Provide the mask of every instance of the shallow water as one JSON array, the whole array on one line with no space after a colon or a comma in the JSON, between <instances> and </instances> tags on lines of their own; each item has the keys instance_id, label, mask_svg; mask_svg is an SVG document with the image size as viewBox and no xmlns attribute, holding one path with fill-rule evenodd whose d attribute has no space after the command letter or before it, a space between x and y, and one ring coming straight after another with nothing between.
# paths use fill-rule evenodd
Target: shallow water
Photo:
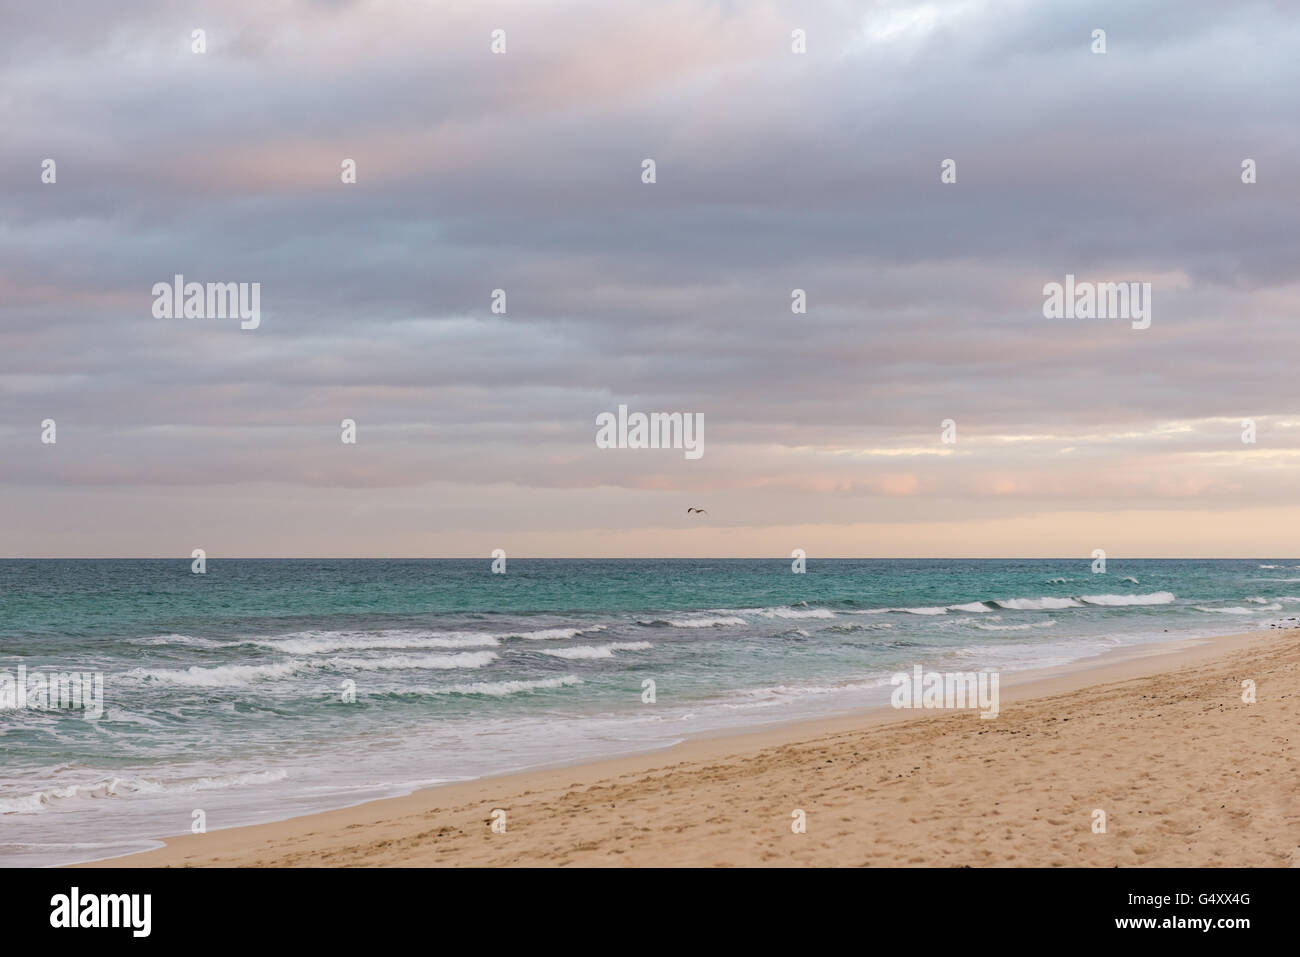
<instances>
[{"instance_id":1,"label":"shallow water","mask_svg":"<svg viewBox=\"0 0 1300 957\"><path fill-rule=\"evenodd\" d=\"M191 574L189 560L0 560L0 677L76 671L103 675L103 714L95 721L79 710L0 709L0 861L9 865L87 860L148 846L148 837L189 831L197 810L210 830L328 808L491 773L660 747L693 733L815 716L884 703L890 675L918 664L943 670L1020 669L1060 664L1124 645L1183 636L1238 632L1300 615L1300 560L1198 561L1111 561L1106 574L1091 574L1089 560L808 560L806 575L792 575L789 560L510 560L506 575L493 575L488 560L210 560L205 575ZM646 680L654 681L655 702L643 701Z\"/></svg>"}]
</instances>

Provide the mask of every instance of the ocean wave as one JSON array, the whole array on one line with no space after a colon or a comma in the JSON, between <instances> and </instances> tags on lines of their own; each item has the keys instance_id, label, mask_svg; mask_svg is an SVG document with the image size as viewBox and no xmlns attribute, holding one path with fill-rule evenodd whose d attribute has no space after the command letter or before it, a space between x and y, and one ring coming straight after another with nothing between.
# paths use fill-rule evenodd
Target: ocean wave
<instances>
[{"instance_id":1,"label":"ocean wave","mask_svg":"<svg viewBox=\"0 0 1300 957\"><path fill-rule=\"evenodd\" d=\"M158 669L136 668L124 673L129 677L152 683L156 682L183 687L242 687L262 681L274 680L327 667L348 671L436 669L440 670L482 667L497 659L497 654L489 650L441 655L399 655L377 658L336 658L313 660L293 659L281 662L261 664L233 664L209 667L192 666L184 669Z\"/></svg>"},{"instance_id":2,"label":"ocean wave","mask_svg":"<svg viewBox=\"0 0 1300 957\"><path fill-rule=\"evenodd\" d=\"M874 615L892 613L921 615L928 616L944 615L949 609L958 610L975 611L974 607L960 606L917 606L915 607L892 607L854 611L848 613L858 615ZM989 609L981 603L971 603L980 605L979 611L988 611Z\"/></svg>"},{"instance_id":3,"label":"ocean wave","mask_svg":"<svg viewBox=\"0 0 1300 957\"><path fill-rule=\"evenodd\" d=\"M353 650L442 648L449 649L498 647L505 639L546 640L561 640L605 630L606 624L520 631L477 632L463 631L394 629L374 631L302 632L267 638L248 638L244 640L262 647L290 654L319 654Z\"/></svg>"},{"instance_id":4,"label":"ocean wave","mask_svg":"<svg viewBox=\"0 0 1300 957\"><path fill-rule=\"evenodd\" d=\"M557 640L570 639L582 634L598 632L605 630L607 626L602 624L592 626L544 629L526 632L513 632L507 633L502 637L521 638L529 640Z\"/></svg>"},{"instance_id":5,"label":"ocean wave","mask_svg":"<svg viewBox=\"0 0 1300 957\"><path fill-rule=\"evenodd\" d=\"M193 687L227 687L247 685L256 681L283 678L312 668L311 663L300 661L288 661L274 664L244 665L225 665L208 668L193 666L186 669L154 669L136 668L126 672L126 676L146 681Z\"/></svg>"},{"instance_id":6,"label":"ocean wave","mask_svg":"<svg viewBox=\"0 0 1300 957\"><path fill-rule=\"evenodd\" d=\"M1105 606L1131 606L1165 604L1173 601L1175 596L1168 592L1158 592L1145 595L1089 595L1074 597L1007 598L939 606L893 607L855 611L849 614L869 614L902 613L929 616L943 615L948 612L987 613L995 609L1040 611L1083 607L1088 605Z\"/></svg>"},{"instance_id":7,"label":"ocean wave","mask_svg":"<svg viewBox=\"0 0 1300 957\"><path fill-rule=\"evenodd\" d=\"M1023 598L1018 598L995 600L994 604L1001 608L1009 610L1055 610L1078 607L1082 607L1081 602L1073 598L1042 597L1037 599Z\"/></svg>"},{"instance_id":8,"label":"ocean wave","mask_svg":"<svg viewBox=\"0 0 1300 957\"><path fill-rule=\"evenodd\" d=\"M617 642L604 645L586 646L577 646L565 648L548 648L538 649L540 653L567 659L585 659L612 658L615 651L647 650L654 646L649 642L639 641L635 642Z\"/></svg>"},{"instance_id":9,"label":"ocean wave","mask_svg":"<svg viewBox=\"0 0 1300 957\"><path fill-rule=\"evenodd\" d=\"M810 696L828 695L850 691L874 690L891 683L891 676L883 676L856 681L847 681L841 684L830 683L826 684L783 685L744 689L726 692L720 704L724 707L737 707L726 703L729 700L747 700L752 706L764 701L773 703Z\"/></svg>"},{"instance_id":10,"label":"ocean wave","mask_svg":"<svg viewBox=\"0 0 1300 957\"><path fill-rule=\"evenodd\" d=\"M488 633L433 631L388 630L375 632L308 632L271 639L258 639L253 641L256 645L292 654L311 654L350 650L428 648L457 648L494 647L500 644L500 636Z\"/></svg>"},{"instance_id":11,"label":"ocean wave","mask_svg":"<svg viewBox=\"0 0 1300 957\"><path fill-rule=\"evenodd\" d=\"M1205 612L1232 614L1244 614L1246 615L1260 613L1268 611L1277 611L1282 609L1281 603L1274 603L1254 608L1249 608L1241 606L1212 607L1196 606L1197 610Z\"/></svg>"},{"instance_id":12,"label":"ocean wave","mask_svg":"<svg viewBox=\"0 0 1300 957\"><path fill-rule=\"evenodd\" d=\"M668 619L666 624L673 627L684 628L699 628L738 625L746 625L745 619L735 616L718 616L693 619Z\"/></svg>"},{"instance_id":13,"label":"ocean wave","mask_svg":"<svg viewBox=\"0 0 1300 957\"><path fill-rule=\"evenodd\" d=\"M834 613L828 609L816 608L798 609L785 606L759 609L757 613L768 618L797 619L828 619L836 617Z\"/></svg>"},{"instance_id":14,"label":"ocean wave","mask_svg":"<svg viewBox=\"0 0 1300 957\"><path fill-rule=\"evenodd\" d=\"M969 612L974 612L985 613L993 610L986 602L969 602L971 603L958 604L947 606L949 610Z\"/></svg>"},{"instance_id":15,"label":"ocean wave","mask_svg":"<svg viewBox=\"0 0 1300 957\"><path fill-rule=\"evenodd\" d=\"M1163 591L1142 595L1113 595L1109 594L1080 596L1080 601L1091 605L1106 606L1139 606L1168 604L1173 602L1176 596L1170 592Z\"/></svg>"},{"instance_id":16,"label":"ocean wave","mask_svg":"<svg viewBox=\"0 0 1300 957\"><path fill-rule=\"evenodd\" d=\"M127 639L128 643L154 646L159 645L180 645L211 648L228 646L235 643L202 638L184 634L171 633L160 635Z\"/></svg>"},{"instance_id":17,"label":"ocean wave","mask_svg":"<svg viewBox=\"0 0 1300 957\"><path fill-rule=\"evenodd\" d=\"M137 795L198 792L223 789L233 787L277 782L287 777L287 772L281 768L271 771L258 771L192 778L168 782L139 778L107 778L93 784L57 786L20 796L0 798L0 814L40 811L57 802L77 798L101 799Z\"/></svg>"},{"instance_id":18,"label":"ocean wave","mask_svg":"<svg viewBox=\"0 0 1300 957\"><path fill-rule=\"evenodd\" d=\"M457 695L482 695L498 697L521 693L565 687L582 684L582 679L575 676L566 676L561 678L474 683L470 684L459 684L441 688L430 689L428 693L438 695L452 694Z\"/></svg>"},{"instance_id":19,"label":"ocean wave","mask_svg":"<svg viewBox=\"0 0 1300 957\"><path fill-rule=\"evenodd\" d=\"M485 666L498 659L498 654L490 651L466 652L448 655L402 655L373 659L355 659L335 658L328 660L331 666L341 670L400 670L477 668Z\"/></svg>"},{"instance_id":20,"label":"ocean wave","mask_svg":"<svg viewBox=\"0 0 1300 957\"><path fill-rule=\"evenodd\" d=\"M1018 624L987 624L980 622L975 622L974 625L977 629L989 631L1018 631L1036 628L1045 628L1054 626L1058 623L1054 620L1050 619L1043 622L1037 622Z\"/></svg>"}]
</instances>

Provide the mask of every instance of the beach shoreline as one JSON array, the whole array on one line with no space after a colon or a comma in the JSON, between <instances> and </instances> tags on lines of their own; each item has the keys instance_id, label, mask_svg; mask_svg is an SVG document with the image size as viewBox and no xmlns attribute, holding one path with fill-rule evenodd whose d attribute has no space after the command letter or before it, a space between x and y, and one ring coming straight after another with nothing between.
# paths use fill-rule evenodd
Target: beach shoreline
<instances>
[{"instance_id":1,"label":"beach shoreline","mask_svg":"<svg viewBox=\"0 0 1300 957\"><path fill-rule=\"evenodd\" d=\"M879 708L737 732L733 729L694 736L668 748L474 779L283 820L160 839L164 847L73 866L214 866L909 865L1287 866L1296 862L1300 830L1294 738L1300 700L1300 630L1275 630L1132 645L1066 665L1008 674L1002 683L1000 716L983 722L973 711L902 711ZM1223 789L1216 814L1197 785L1218 779ZM1241 680L1256 681L1258 702L1243 703ZM1186 731L1199 720L1205 747L1188 744ZM807 833L791 831L795 811L806 814ZM505 810L505 833L491 830L496 809ZM1093 833L1098 809L1110 819L1105 833Z\"/></svg>"}]
</instances>

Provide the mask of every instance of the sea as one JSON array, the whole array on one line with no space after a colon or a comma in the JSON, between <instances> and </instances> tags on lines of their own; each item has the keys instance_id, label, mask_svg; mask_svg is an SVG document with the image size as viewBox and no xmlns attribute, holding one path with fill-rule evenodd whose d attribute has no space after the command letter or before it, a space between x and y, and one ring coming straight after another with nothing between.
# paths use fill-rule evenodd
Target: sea
<instances>
[{"instance_id":1,"label":"sea","mask_svg":"<svg viewBox=\"0 0 1300 957\"><path fill-rule=\"evenodd\" d=\"M793 573L791 560L509 559L504 574L493 573L491 560L276 560L211 558L201 575L185 560L0 560L0 865L31 866L94 860L157 846L157 837L280 819L484 776L664 748L691 736L760 727L888 705L893 674L912 670L1012 672L1061 666L1125 646L1295 624L1300 612L1300 559L1204 560L1110 560L1099 574L1090 558L1015 560L807 560L804 574ZM30 676L77 672L102 678L102 715L75 708L16 707L19 666Z\"/></svg>"}]
</instances>

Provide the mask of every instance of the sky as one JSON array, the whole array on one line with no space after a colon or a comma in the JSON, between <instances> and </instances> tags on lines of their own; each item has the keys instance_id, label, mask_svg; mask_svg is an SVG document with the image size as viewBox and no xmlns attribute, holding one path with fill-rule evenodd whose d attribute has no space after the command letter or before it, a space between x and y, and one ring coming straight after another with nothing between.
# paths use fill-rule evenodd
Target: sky
<instances>
[{"instance_id":1,"label":"sky","mask_svg":"<svg viewBox=\"0 0 1300 957\"><path fill-rule=\"evenodd\" d=\"M1300 229L1300 6L1279 2L878 2L259 0L0 3L0 557L327 557L626 556L999 557L1300 557ZM1045 284L1081 281L1150 283L1150 323L1044 316ZM597 416L619 409L703 416L705 451L597 447ZM185 281L259 283L261 322L155 316L153 285ZM356 443L342 442L343 419L356 422Z\"/></svg>"}]
</instances>

